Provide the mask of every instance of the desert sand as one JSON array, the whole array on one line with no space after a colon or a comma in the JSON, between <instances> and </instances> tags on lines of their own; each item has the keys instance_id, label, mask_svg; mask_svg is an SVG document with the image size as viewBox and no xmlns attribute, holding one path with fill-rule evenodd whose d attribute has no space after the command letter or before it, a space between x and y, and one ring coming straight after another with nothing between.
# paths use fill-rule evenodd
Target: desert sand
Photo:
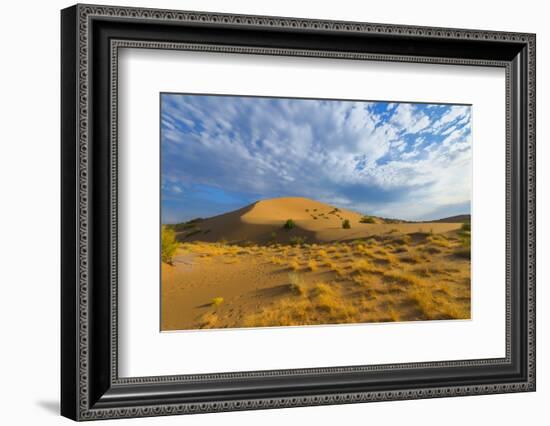
<instances>
[{"instance_id":1,"label":"desert sand","mask_svg":"<svg viewBox=\"0 0 550 426\"><path fill-rule=\"evenodd\" d=\"M363 216L351 210L340 209L314 200L294 197L265 200L226 214L174 226L179 243L171 264L162 263L161 316L161 330L174 330L274 326L284 326L470 318L470 289L469 228L460 222L437 221L429 223L413 223L370 217L367 223L361 223ZM351 226L348 230L341 226L346 219ZM284 224L290 219L294 225L289 229Z\"/></svg>"}]
</instances>

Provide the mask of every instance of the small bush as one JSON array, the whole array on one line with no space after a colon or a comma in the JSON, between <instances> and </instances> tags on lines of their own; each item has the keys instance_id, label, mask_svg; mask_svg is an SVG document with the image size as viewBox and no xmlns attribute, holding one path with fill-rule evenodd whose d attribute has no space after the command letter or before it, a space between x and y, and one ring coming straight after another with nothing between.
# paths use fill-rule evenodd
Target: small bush
<instances>
[{"instance_id":1,"label":"small bush","mask_svg":"<svg viewBox=\"0 0 550 426\"><path fill-rule=\"evenodd\" d=\"M461 229L463 231L470 232L471 230L471 224L468 222L466 222L462 224Z\"/></svg>"},{"instance_id":2,"label":"small bush","mask_svg":"<svg viewBox=\"0 0 550 426\"><path fill-rule=\"evenodd\" d=\"M363 216L360 220L359 222L361 223L374 224L375 222L374 218L370 216Z\"/></svg>"},{"instance_id":3,"label":"small bush","mask_svg":"<svg viewBox=\"0 0 550 426\"><path fill-rule=\"evenodd\" d=\"M345 219L342 223L342 228L345 229L349 229L351 228L350 221L347 219Z\"/></svg>"},{"instance_id":4,"label":"small bush","mask_svg":"<svg viewBox=\"0 0 550 426\"><path fill-rule=\"evenodd\" d=\"M318 266L316 261L314 259L310 259L308 262L308 269L309 267L310 271L314 271L317 270Z\"/></svg>"},{"instance_id":5,"label":"small bush","mask_svg":"<svg viewBox=\"0 0 550 426\"><path fill-rule=\"evenodd\" d=\"M224 298L222 297L214 297L212 300L212 305L215 306L219 306L224 302Z\"/></svg>"},{"instance_id":6,"label":"small bush","mask_svg":"<svg viewBox=\"0 0 550 426\"><path fill-rule=\"evenodd\" d=\"M335 293L332 287L328 284L321 282L314 285L316 286L311 290L312 296L317 297L325 295L326 296L335 296Z\"/></svg>"},{"instance_id":7,"label":"small bush","mask_svg":"<svg viewBox=\"0 0 550 426\"><path fill-rule=\"evenodd\" d=\"M161 258L162 262L169 264L173 264L173 258L175 254L178 247L178 243L176 240L176 235L174 230L165 226L162 226L161 231Z\"/></svg>"},{"instance_id":8,"label":"small bush","mask_svg":"<svg viewBox=\"0 0 550 426\"><path fill-rule=\"evenodd\" d=\"M292 219L288 219L283 226L284 229L290 230L296 227L295 223Z\"/></svg>"}]
</instances>

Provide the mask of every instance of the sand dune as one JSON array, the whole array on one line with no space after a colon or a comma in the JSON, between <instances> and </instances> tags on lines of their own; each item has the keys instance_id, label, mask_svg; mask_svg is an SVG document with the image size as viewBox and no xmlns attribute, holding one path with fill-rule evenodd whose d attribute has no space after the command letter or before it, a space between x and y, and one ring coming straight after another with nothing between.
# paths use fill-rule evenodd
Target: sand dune
<instances>
[{"instance_id":1,"label":"sand dune","mask_svg":"<svg viewBox=\"0 0 550 426\"><path fill-rule=\"evenodd\" d=\"M461 222L386 223L382 218L372 218L373 223L360 223L362 215L353 211L339 208L317 201L302 197L285 197L259 201L238 210L206 219L178 228L177 237L180 242L198 241L213 242L222 240L233 243L241 243L247 241L256 243L277 242L287 242L293 238L303 238L308 242L322 242L345 241L393 232L408 234L423 232L431 232L442 233L460 229ZM295 225L294 229L284 229L284 223L291 218ZM341 224L346 220L350 222L350 229L344 229Z\"/></svg>"},{"instance_id":2,"label":"sand dune","mask_svg":"<svg viewBox=\"0 0 550 426\"><path fill-rule=\"evenodd\" d=\"M359 213L305 198L288 197L263 200L225 214L172 226L180 243L171 262L162 264L162 330L174 330L355 323L456 319L470 318L470 229L462 223L470 218L466 215L429 222L407 222L368 216L367 224ZM290 218L295 226L288 230L284 225ZM343 221L349 221L350 228L342 228Z\"/></svg>"}]
</instances>

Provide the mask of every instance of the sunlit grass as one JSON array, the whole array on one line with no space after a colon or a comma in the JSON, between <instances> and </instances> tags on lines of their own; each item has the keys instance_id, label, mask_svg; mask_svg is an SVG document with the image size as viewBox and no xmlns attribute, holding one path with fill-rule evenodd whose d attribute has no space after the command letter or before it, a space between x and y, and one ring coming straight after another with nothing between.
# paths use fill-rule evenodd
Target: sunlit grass
<instances>
[{"instance_id":1,"label":"sunlit grass","mask_svg":"<svg viewBox=\"0 0 550 426\"><path fill-rule=\"evenodd\" d=\"M322 258L326 258L328 255L327 251L323 249L321 249L317 251L317 256Z\"/></svg>"},{"instance_id":2,"label":"sunlit grass","mask_svg":"<svg viewBox=\"0 0 550 426\"><path fill-rule=\"evenodd\" d=\"M316 271L318 269L318 265L316 261L314 259L311 259L307 262L307 266L310 271Z\"/></svg>"},{"instance_id":3,"label":"sunlit grass","mask_svg":"<svg viewBox=\"0 0 550 426\"><path fill-rule=\"evenodd\" d=\"M365 259L360 259L362 260L357 260L352 263L352 267L353 271L359 272L374 273L378 274L379 273L383 273L384 271L383 269L373 264L367 260Z\"/></svg>"},{"instance_id":4,"label":"sunlit grass","mask_svg":"<svg viewBox=\"0 0 550 426\"><path fill-rule=\"evenodd\" d=\"M224 302L224 298L222 297L214 297L211 302L213 306L219 306Z\"/></svg>"},{"instance_id":5,"label":"sunlit grass","mask_svg":"<svg viewBox=\"0 0 550 426\"><path fill-rule=\"evenodd\" d=\"M414 286L421 284L419 279L416 275L409 273L400 272L394 271L388 271L384 273L384 279L389 282L393 282L401 284Z\"/></svg>"},{"instance_id":6,"label":"sunlit grass","mask_svg":"<svg viewBox=\"0 0 550 426\"><path fill-rule=\"evenodd\" d=\"M211 304L217 314L205 314L194 320L197 328L243 327L354 323L360 322L461 319L470 317L469 257L470 253L470 231L463 230L447 234L415 234L414 243L410 235L395 233L349 242L282 244L259 245L249 242L246 246L219 242L214 243L198 242L181 243L178 249L178 257L184 253L196 262L198 268L222 267L235 263L237 268L246 268L249 263L260 268L267 279L285 274L275 287L283 290L274 297L269 296L254 308L249 307L240 315L231 316L231 320L221 314L234 307L235 300L224 301L223 297L212 298Z\"/></svg>"},{"instance_id":7,"label":"sunlit grass","mask_svg":"<svg viewBox=\"0 0 550 426\"><path fill-rule=\"evenodd\" d=\"M451 247L451 243L449 241L447 237L441 234L432 234L434 235L430 235L426 238L428 242L432 243L433 245L438 246L444 248L449 248Z\"/></svg>"},{"instance_id":8,"label":"sunlit grass","mask_svg":"<svg viewBox=\"0 0 550 426\"><path fill-rule=\"evenodd\" d=\"M293 260L288 263L289 268L295 271L299 270L300 269L300 265L297 260Z\"/></svg>"}]
</instances>

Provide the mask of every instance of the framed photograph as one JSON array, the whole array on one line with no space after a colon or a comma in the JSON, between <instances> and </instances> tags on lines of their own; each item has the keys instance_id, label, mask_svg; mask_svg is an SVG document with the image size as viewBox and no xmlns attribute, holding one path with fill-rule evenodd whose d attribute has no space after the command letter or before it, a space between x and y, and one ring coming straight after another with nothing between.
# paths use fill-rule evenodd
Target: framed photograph
<instances>
[{"instance_id":1,"label":"framed photograph","mask_svg":"<svg viewBox=\"0 0 550 426\"><path fill-rule=\"evenodd\" d=\"M535 35L502 32L115 7L78 5L62 10L62 313L62 415L75 420L85 420L531 391L535 388Z\"/></svg>"}]
</instances>

